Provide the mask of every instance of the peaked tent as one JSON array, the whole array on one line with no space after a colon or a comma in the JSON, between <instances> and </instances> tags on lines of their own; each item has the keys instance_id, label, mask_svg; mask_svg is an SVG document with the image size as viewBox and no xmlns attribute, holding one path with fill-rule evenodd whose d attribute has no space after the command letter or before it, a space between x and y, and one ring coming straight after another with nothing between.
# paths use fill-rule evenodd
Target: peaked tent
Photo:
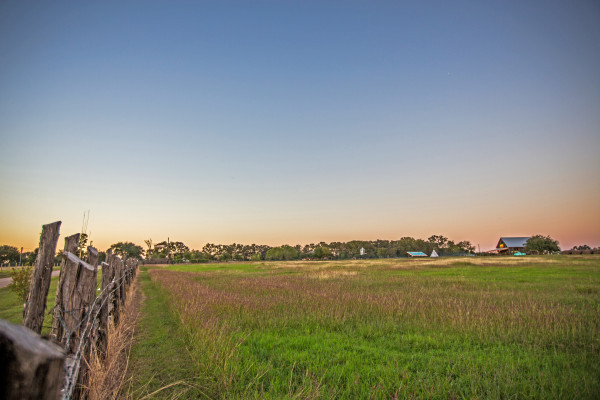
<instances>
[{"instance_id":1,"label":"peaked tent","mask_svg":"<svg viewBox=\"0 0 600 400\"><path fill-rule=\"evenodd\" d=\"M432 255L431 253L430 257L439 257L439 256L435 250L433 250Z\"/></svg>"}]
</instances>

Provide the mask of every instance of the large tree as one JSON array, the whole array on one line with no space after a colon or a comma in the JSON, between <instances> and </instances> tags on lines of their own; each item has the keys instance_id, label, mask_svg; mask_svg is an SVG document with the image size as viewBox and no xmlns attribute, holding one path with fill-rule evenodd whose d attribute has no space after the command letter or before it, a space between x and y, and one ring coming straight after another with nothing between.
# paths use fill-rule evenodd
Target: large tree
<instances>
[{"instance_id":1,"label":"large tree","mask_svg":"<svg viewBox=\"0 0 600 400\"><path fill-rule=\"evenodd\" d=\"M20 254L18 249L15 247L7 245L3 245L1 246L0 247L0 264L11 263L18 263Z\"/></svg>"},{"instance_id":2,"label":"large tree","mask_svg":"<svg viewBox=\"0 0 600 400\"><path fill-rule=\"evenodd\" d=\"M553 239L550 236L536 235L528 239L525 246L525 252L537 252L541 254L548 252L560 251L559 242Z\"/></svg>"},{"instance_id":3,"label":"large tree","mask_svg":"<svg viewBox=\"0 0 600 400\"><path fill-rule=\"evenodd\" d=\"M144 251L142 247L130 242L119 242L111 245L110 248L114 253L122 257L125 256L129 258L134 258L141 259Z\"/></svg>"}]
</instances>

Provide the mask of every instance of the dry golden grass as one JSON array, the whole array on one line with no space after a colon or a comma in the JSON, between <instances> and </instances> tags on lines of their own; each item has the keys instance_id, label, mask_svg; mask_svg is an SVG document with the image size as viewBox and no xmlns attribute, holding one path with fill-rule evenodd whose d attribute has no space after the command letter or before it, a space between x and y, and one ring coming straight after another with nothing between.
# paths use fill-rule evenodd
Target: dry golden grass
<instances>
[{"instance_id":1,"label":"dry golden grass","mask_svg":"<svg viewBox=\"0 0 600 400\"><path fill-rule=\"evenodd\" d=\"M342 277L354 276L358 274L358 271L335 270L320 270L316 271L312 271L306 275L310 278L324 280L328 279L332 279Z\"/></svg>"},{"instance_id":2,"label":"dry golden grass","mask_svg":"<svg viewBox=\"0 0 600 400\"><path fill-rule=\"evenodd\" d=\"M125 305L121 310L121 315L120 322L118 326L111 325L109 328L107 354L105 361L101 361L94 351L92 355L90 374L88 398L92 400L116 399L120 397L120 393L125 381L129 359L129 352L137 323L140 314L143 297L138 280L136 277L128 292Z\"/></svg>"},{"instance_id":3,"label":"dry golden grass","mask_svg":"<svg viewBox=\"0 0 600 400\"><path fill-rule=\"evenodd\" d=\"M413 269L417 267L424 267L447 266L459 263L467 263L480 266L515 266L534 263L537 264L557 264L559 260L547 256L531 257L492 256L488 257L452 257L430 258L401 258L379 259L342 260L320 261L267 261L263 264L272 269L301 269L305 271L309 271L320 270L330 268L337 268L362 269L383 266L387 268L404 269Z\"/></svg>"}]
</instances>

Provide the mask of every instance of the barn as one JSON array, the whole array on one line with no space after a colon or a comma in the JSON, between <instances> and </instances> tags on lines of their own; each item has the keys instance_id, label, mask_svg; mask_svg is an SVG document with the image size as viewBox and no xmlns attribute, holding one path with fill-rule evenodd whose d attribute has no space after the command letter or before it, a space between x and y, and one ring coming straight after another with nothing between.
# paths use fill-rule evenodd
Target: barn
<instances>
[{"instance_id":1,"label":"barn","mask_svg":"<svg viewBox=\"0 0 600 400\"><path fill-rule=\"evenodd\" d=\"M524 252L526 243L530 237L501 237L496 247L499 254L511 254L515 252Z\"/></svg>"}]
</instances>

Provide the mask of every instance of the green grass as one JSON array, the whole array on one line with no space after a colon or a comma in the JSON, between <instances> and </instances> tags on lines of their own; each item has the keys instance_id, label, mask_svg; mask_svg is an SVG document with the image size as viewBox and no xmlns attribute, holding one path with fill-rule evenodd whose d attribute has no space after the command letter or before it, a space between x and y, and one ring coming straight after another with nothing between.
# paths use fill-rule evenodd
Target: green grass
<instances>
[{"instance_id":1,"label":"green grass","mask_svg":"<svg viewBox=\"0 0 600 400\"><path fill-rule=\"evenodd\" d=\"M0 279L5 278L9 278L11 277L10 270L9 270L5 268L4 269L0 271Z\"/></svg>"},{"instance_id":2,"label":"green grass","mask_svg":"<svg viewBox=\"0 0 600 400\"><path fill-rule=\"evenodd\" d=\"M0 318L15 324L22 324L23 314L23 303L14 292L11 291L9 287L0 288ZM46 314L54 307L55 301L56 290L58 282L58 277L53 277L51 280L46 306ZM42 328L42 335L46 335L50 332L52 316L47 314L44 318L44 322Z\"/></svg>"},{"instance_id":3,"label":"green grass","mask_svg":"<svg viewBox=\"0 0 600 400\"><path fill-rule=\"evenodd\" d=\"M147 298L139 341L133 351L135 381L131 389L136 397L178 381L178 385L157 394L158 398L182 397L239 398L531 398L568 398L591 399L600 397L600 257L526 257L517 262L510 258L453 262L443 258L438 261L376 260L359 262L220 264L174 266L149 270L142 281Z\"/></svg>"},{"instance_id":4,"label":"green grass","mask_svg":"<svg viewBox=\"0 0 600 400\"><path fill-rule=\"evenodd\" d=\"M193 361L187 349L193 344L189 342L189 337L173 311L169 308L166 294L156 286L151 284L148 274L143 267L139 275L142 285L145 299L144 314L137 328L138 337L130 355L130 360L134 374L130 376L129 395L136 399L159 390L169 384L176 384L159 392L161 396L172 397L178 393L185 393L191 398L198 398L203 397L202 390L197 385L194 369L189 368ZM177 383L185 379L186 384Z\"/></svg>"},{"instance_id":5,"label":"green grass","mask_svg":"<svg viewBox=\"0 0 600 400\"><path fill-rule=\"evenodd\" d=\"M23 314L23 304L16 294L8 287L0 288L0 318L15 324L22 324ZM52 277L51 281L46 304L46 316L45 314L41 335L49 335L52 324L52 316L47 313L54 307L57 287L58 283L58 277ZM100 287L102 270L99 270L97 279L98 287Z\"/></svg>"}]
</instances>

